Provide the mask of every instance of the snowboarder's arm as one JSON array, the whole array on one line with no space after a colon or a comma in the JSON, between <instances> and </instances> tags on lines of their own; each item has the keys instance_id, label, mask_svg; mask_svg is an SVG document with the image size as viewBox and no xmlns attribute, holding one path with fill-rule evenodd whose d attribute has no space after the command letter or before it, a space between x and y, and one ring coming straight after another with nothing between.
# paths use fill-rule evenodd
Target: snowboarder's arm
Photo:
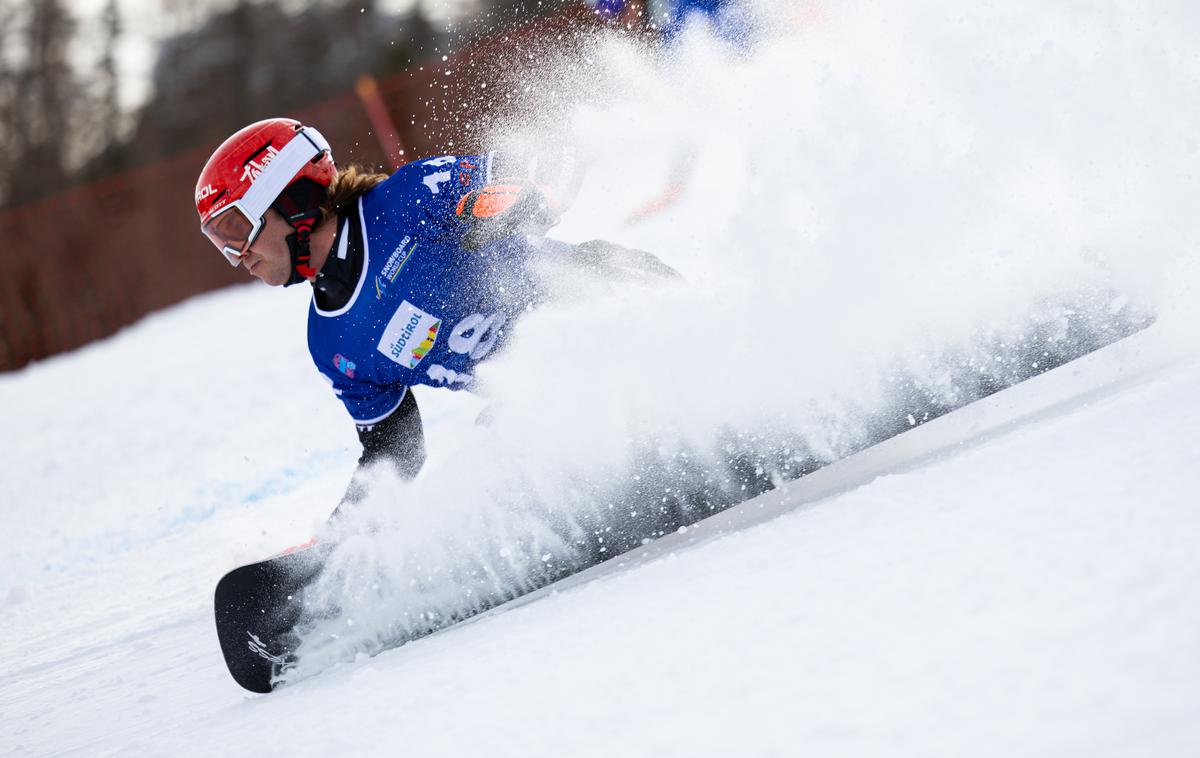
<instances>
[{"instance_id":1,"label":"snowboarder's arm","mask_svg":"<svg viewBox=\"0 0 1200 758\"><path fill-rule=\"evenodd\" d=\"M360 468L384 460L390 462L402 478L411 479L418 473L425 459L425 450L422 422L414 394L409 390L399 406L392 414L382 421L370 426L357 425L358 436L363 446L363 453L359 460Z\"/></svg>"},{"instance_id":2,"label":"snowboarder's arm","mask_svg":"<svg viewBox=\"0 0 1200 758\"><path fill-rule=\"evenodd\" d=\"M518 177L533 183L546 197L548 203L560 213L573 204L584 178L585 168L574 145L561 145L549 144L528 148L510 147L497 151L494 155L491 166L491 176L493 181L507 177Z\"/></svg>"},{"instance_id":3,"label":"snowboarder's arm","mask_svg":"<svg viewBox=\"0 0 1200 758\"><path fill-rule=\"evenodd\" d=\"M366 469L385 462L403 479L412 479L420 470L426 457L422 422L414 394L407 390L403 399L395 411L382 420L368 426L358 424L357 429L363 452L359 459L358 467L343 498L333 516L345 505L353 505L361 501L367 494L367 481L363 474Z\"/></svg>"},{"instance_id":4,"label":"snowboarder's arm","mask_svg":"<svg viewBox=\"0 0 1200 758\"><path fill-rule=\"evenodd\" d=\"M559 148L542 148L536 151L505 150L494 153L491 162L488 182L461 195L455 208L455 216L465 229L461 243L466 250L475 250L497 240L523 234L541 236L556 223L562 212L573 202L583 178L583 170L573 147Z\"/></svg>"}]
</instances>

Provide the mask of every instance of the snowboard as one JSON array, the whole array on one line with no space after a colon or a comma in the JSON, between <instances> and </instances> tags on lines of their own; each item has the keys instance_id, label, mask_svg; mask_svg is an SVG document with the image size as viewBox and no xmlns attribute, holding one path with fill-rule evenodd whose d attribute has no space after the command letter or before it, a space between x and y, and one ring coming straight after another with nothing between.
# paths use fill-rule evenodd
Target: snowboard
<instances>
[{"instance_id":1,"label":"snowboard","mask_svg":"<svg viewBox=\"0 0 1200 758\"><path fill-rule=\"evenodd\" d=\"M247 690L258 693L270 693L278 678L294 661L294 647L297 640L291 632L301 617L303 588L318 574L332 546L328 544L310 544L271 558L239 567L227 573L217 584L214 599L217 634L226 664L235 681Z\"/></svg>"},{"instance_id":2,"label":"snowboard","mask_svg":"<svg viewBox=\"0 0 1200 758\"><path fill-rule=\"evenodd\" d=\"M1031 412L1069 401L1073 396L1128 377L1112 367L1147 363L1134 339L1118 345L1147 324L1132 322L1113 334L1094 334L1084 328L1076 339L1031 339L1021 347L1028 353L1012 359L1013 374L979 378L974 364L964 361L953 384L964 390L952 403L940 395L927 395L915 384L908 393L897 387L897 406L882 409L868 426L870 434L836 457L804 451L803 439L767 446L766 453L752 446L743 451L738 448L740 437L723 442L724 468L710 472L695 458L672 456L656 460L654 447L648 450L621 501L627 505L620 522L575 523L578 552L568 564L544 567L541 575L528 577L520 593L532 593L654 541L705 521L759 495L797 480L813 482L809 499L824 497L820 476L810 477L833 463L852 461L861 453L864 468L872 457L885 461L884 442L902 442L920 427L930 450L946 448L954 440L941 438L929 422L1034 378L1043 383L1020 403L1001 398L982 409L962 438L968 439ZM255 693L270 693L295 663L300 638L295 630L306 621L304 591L320 574L337 544L319 542L232 570L221 579L215 592L215 617L219 641L228 669L239 685ZM478 606L388 642L394 647L514 600L514 595L477 597ZM1053 370L1081 359L1107 345L1129 355L1102 365L1114 375L1075 380L1088 374L1082 366L1071 373ZM896 466L915 458L915 453L897 457ZM796 492L791 507L807 499ZM596 509L601 518L608 510Z\"/></svg>"}]
</instances>

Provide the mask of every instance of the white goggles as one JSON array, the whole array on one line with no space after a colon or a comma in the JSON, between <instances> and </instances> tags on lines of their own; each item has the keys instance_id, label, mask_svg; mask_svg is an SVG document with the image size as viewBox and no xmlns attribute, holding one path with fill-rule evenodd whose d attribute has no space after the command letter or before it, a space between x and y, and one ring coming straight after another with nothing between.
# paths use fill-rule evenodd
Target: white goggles
<instances>
[{"instance_id":1,"label":"white goggles","mask_svg":"<svg viewBox=\"0 0 1200 758\"><path fill-rule=\"evenodd\" d=\"M306 164L330 148L323 136L315 128L303 127L262 169L243 196L220 210L200 226L202 231L234 267L239 266L241 258L256 239L265 224L265 213Z\"/></svg>"}]
</instances>

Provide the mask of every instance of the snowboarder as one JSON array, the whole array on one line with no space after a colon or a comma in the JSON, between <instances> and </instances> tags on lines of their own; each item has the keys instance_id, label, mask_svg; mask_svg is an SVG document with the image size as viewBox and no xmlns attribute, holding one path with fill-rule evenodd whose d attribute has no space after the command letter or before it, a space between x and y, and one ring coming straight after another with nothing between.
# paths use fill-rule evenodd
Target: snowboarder
<instances>
[{"instance_id":1,"label":"snowboarder","mask_svg":"<svg viewBox=\"0 0 1200 758\"><path fill-rule=\"evenodd\" d=\"M308 343L313 361L354 419L363 449L358 471L383 459L405 478L415 477L425 458L421 417L410 387L418 385L470 389L475 366L502 345L518 315L537 304L542 296L532 265L544 257L650 256L599 242L570 245L543 237L577 187L580 175L569 150L534 164L518 157L493 154L439 157L407 164L389 176L352 166L339 171L324 137L315 129L290 119L276 118L251 124L231 136L211 155L198 180L195 199L202 230L230 264L275 287L307 282L314 288L308 323ZM342 502L356 502L366 493L357 473Z\"/></svg>"}]
</instances>

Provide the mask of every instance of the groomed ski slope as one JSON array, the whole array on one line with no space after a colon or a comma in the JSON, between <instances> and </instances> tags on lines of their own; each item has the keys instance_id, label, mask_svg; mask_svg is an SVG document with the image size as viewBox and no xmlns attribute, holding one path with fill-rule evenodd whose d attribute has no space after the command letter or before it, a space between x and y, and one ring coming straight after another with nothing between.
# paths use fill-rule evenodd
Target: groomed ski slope
<instances>
[{"instance_id":1,"label":"groomed ski slope","mask_svg":"<svg viewBox=\"0 0 1200 758\"><path fill-rule=\"evenodd\" d=\"M769 755L1176 756L1200 751L1200 446L1200 357L1196 223L1198 19L1190 4L1085 3L1063 11L1024 1L979 10L918 1L894 9L849 1L784 18L749 51L732 51L696 31L667 61L644 58L621 43L600 44L582 68L528 83L553 109L578 78L605 92L568 106L566 124L594 166L583 194L555 235L567 240L606 238L654 251L688 275L687 290L632 292L530 316L512 350L481 374L499 411L488 429L472 425L484 401L451 393L419 393L432 457L416 484L385 487L369 508L399 533L368 545L380 566L412 552L488 539L490 524L520 535L529 514L496 513L484 494L518 481L551 493L564 472L620 471L631 430L674 429L685 442L731 424L779 423L833 449L886 402L897 370L935 387L966 358L1003 365L1031 322L1051 326L1077 305L1097 326L1135 311L1154 314L1144 353L1101 352L1074 399L856 482L754 527L628 558L625 568L256 698L239 689L224 670L211 621L212 587L225 570L312 537L342 493L359 450L352 427L313 369L302 339L307 292L247 286L207 295L148 318L114 338L0 378L0 755ZM681 156L695 163L678 202L658 217L626 223L667 185ZM535 137L544 124L497 125L504 138Z\"/></svg>"},{"instance_id":2,"label":"groomed ski slope","mask_svg":"<svg viewBox=\"0 0 1200 758\"><path fill-rule=\"evenodd\" d=\"M181 523L141 544L111 544L102 557L65 546L103 541L83 511L54 532L25 529L18 544L43 559L34 566L5 557L7 586L0 684L4 750L12 754L312 755L371 754L606 755L614 752L675 755L1185 755L1197 746L1200 661L1193 652L1200 626L1197 488L1200 484L1200 454L1191 440L1200 421L1200 360L1150 333L1158 353L1178 360L978 440L753 527L645 562L633 555L627 569L257 698L240 691L223 670L209 616L212 582L252 544L278 542L322 514L325 484L187 519L178 494L143 492L123 513L131 524L169 510ZM113 342L6 379L6 393L82 373L122 350L131 349L270 295L249 287L199 300L129 331ZM5 455L35 458L33 449L10 446ZM36 501L8 501L18 516Z\"/></svg>"}]
</instances>

